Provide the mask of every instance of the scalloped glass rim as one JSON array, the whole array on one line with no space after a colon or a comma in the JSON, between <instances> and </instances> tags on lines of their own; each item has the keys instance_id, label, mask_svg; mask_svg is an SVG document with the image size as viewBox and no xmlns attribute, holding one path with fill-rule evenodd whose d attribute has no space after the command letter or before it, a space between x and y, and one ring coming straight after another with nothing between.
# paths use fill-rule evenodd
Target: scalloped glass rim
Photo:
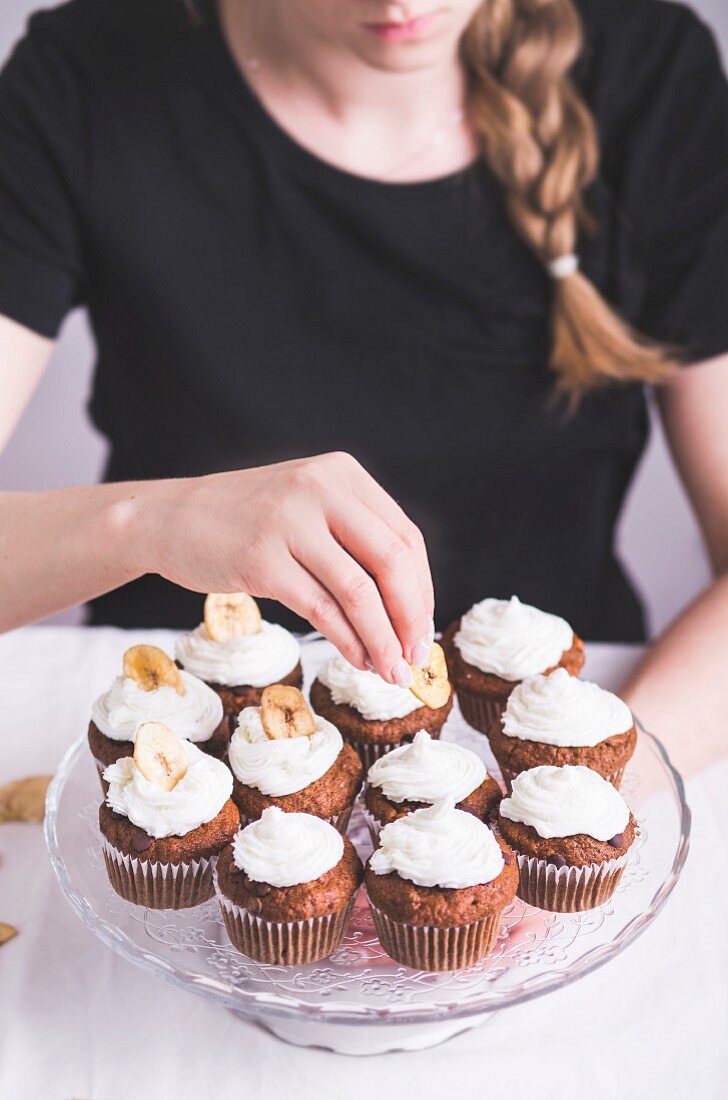
<instances>
[{"instance_id":1,"label":"scalloped glass rim","mask_svg":"<svg viewBox=\"0 0 728 1100\"><path fill-rule=\"evenodd\" d=\"M98 914L72 881L60 850L57 825L59 803L67 780L81 754L88 751L85 734L72 744L64 756L47 793L44 833L53 869L62 891L83 922L97 937L130 962L160 976L171 983L214 1000L239 1013L259 1018L272 1017L324 1022L332 1024L407 1025L460 1019L487 1014L497 1009L524 1002L566 985L590 973L620 953L648 927L663 907L676 884L688 854L691 816L681 775L673 766L662 743L639 724L640 734L660 765L679 808L680 836L669 873L654 893L649 906L626 924L614 939L589 951L566 968L529 977L518 985L500 990L493 983L486 987L487 996L465 1002L445 1001L438 1003L374 1005L352 1003L302 1003L282 993L236 990L215 978L173 966L150 951L145 951L119 928Z\"/></svg>"}]
</instances>

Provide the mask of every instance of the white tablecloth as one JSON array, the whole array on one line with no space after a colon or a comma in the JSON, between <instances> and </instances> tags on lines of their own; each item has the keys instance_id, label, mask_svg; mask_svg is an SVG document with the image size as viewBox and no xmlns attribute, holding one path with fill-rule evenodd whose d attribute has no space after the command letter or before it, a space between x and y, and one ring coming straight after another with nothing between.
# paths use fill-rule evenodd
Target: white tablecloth
<instances>
[{"instance_id":1,"label":"white tablecloth","mask_svg":"<svg viewBox=\"0 0 728 1100\"><path fill-rule=\"evenodd\" d=\"M0 824L0 919L18 927L19 935L0 949L0 1099L9 1100L196 1100L274 1096L292 1100L347 1100L372 1097L430 1100L469 1095L520 1098L723 1098L728 1096L728 861L728 761L687 780L688 797L694 814L691 852L681 880L663 912L641 938L610 964L559 992L501 1012L489 1023L428 1051L357 1059L288 1045L226 1011L141 972L96 940L66 903L51 871L39 825ZM69 744L87 724L90 703L117 672L125 646L143 638L169 647L171 636L165 632L127 633L111 629L35 627L0 637L0 782L28 774L52 772ZM617 681L637 655L636 647L591 646L588 673L607 687Z\"/></svg>"}]
</instances>

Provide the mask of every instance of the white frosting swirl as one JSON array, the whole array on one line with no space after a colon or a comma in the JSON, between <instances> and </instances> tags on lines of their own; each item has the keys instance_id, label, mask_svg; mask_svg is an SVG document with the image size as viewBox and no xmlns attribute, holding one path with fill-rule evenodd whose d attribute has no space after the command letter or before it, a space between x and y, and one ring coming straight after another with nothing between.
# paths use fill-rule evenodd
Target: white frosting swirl
<instances>
[{"instance_id":1,"label":"white frosting swirl","mask_svg":"<svg viewBox=\"0 0 728 1100\"><path fill-rule=\"evenodd\" d=\"M548 676L538 675L523 680L511 693L502 720L504 734L520 739L559 746L595 746L611 736L629 731L633 724L633 718L628 706L618 697L595 684L572 676L561 667Z\"/></svg>"},{"instance_id":2,"label":"white frosting swirl","mask_svg":"<svg viewBox=\"0 0 728 1100\"><path fill-rule=\"evenodd\" d=\"M542 672L558 664L563 654L573 644L573 630L564 619L522 603L515 595L509 601L487 598L474 605L462 618L460 628L455 637L455 644L466 662L482 671L513 681Z\"/></svg>"},{"instance_id":3,"label":"white frosting swirl","mask_svg":"<svg viewBox=\"0 0 728 1100\"><path fill-rule=\"evenodd\" d=\"M314 716L316 730L312 735L287 739L271 740L267 737L261 720L259 707L245 707L239 716L237 727L232 736L228 751L228 759L234 775L243 784L256 788L265 795L278 796L290 794L301 790L325 774L333 764L344 746L342 736L335 726L320 716Z\"/></svg>"},{"instance_id":4,"label":"white frosting swirl","mask_svg":"<svg viewBox=\"0 0 728 1100\"><path fill-rule=\"evenodd\" d=\"M253 880L266 883L274 887L288 887L316 880L339 863L344 853L344 841L339 832L325 820L304 813L286 813L277 807L267 807L259 819L238 832L233 842L233 860L236 866Z\"/></svg>"},{"instance_id":5,"label":"white frosting swirl","mask_svg":"<svg viewBox=\"0 0 728 1100\"><path fill-rule=\"evenodd\" d=\"M457 744L432 739L428 732L421 730L415 735L413 742L392 750L373 763L367 778L369 785L380 788L385 797L396 803L407 801L434 803L442 799L448 799L456 803L461 802L486 779L487 773L484 763L475 753Z\"/></svg>"},{"instance_id":6,"label":"white frosting swirl","mask_svg":"<svg viewBox=\"0 0 728 1100\"><path fill-rule=\"evenodd\" d=\"M188 770L171 791L163 791L143 776L131 757L125 757L104 769L104 778L110 785L105 801L111 809L124 816L155 839L173 836L181 836L212 820L220 811L232 793L232 776L225 764L200 750L189 741L182 741L188 758Z\"/></svg>"},{"instance_id":7,"label":"white frosting swirl","mask_svg":"<svg viewBox=\"0 0 728 1100\"><path fill-rule=\"evenodd\" d=\"M531 827L543 838L566 837L578 834L586 834L600 841L607 841L625 829L630 817L629 808L613 785L592 769L582 766L565 765L561 767L551 766L539 766L520 773L512 781L512 795L501 802L500 811L504 817Z\"/></svg>"},{"instance_id":8,"label":"white frosting swirl","mask_svg":"<svg viewBox=\"0 0 728 1100\"><path fill-rule=\"evenodd\" d=\"M92 717L95 724L104 735L115 741L134 741L136 730L143 721L162 721L179 737L195 742L203 742L209 739L222 720L223 706L219 696L200 679L184 671L180 673L186 690L181 695L171 686L163 686L151 691L145 691L131 678L117 677L109 690L98 697L93 706Z\"/></svg>"},{"instance_id":9,"label":"white frosting swirl","mask_svg":"<svg viewBox=\"0 0 728 1100\"><path fill-rule=\"evenodd\" d=\"M194 631L178 638L175 647L176 658L183 667L207 682L227 686L241 686L264 687L278 682L292 671L300 659L300 647L295 637L280 625L263 621L259 633L235 638L224 642L215 642L209 638L204 624L200 624Z\"/></svg>"},{"instance_id":10,"label":"white frosting swirl","mask_svg":"<svg viewBox=\"0 0 728 1100\"><path fill-rule=\"evenodd\" d=\"M451 800L442 800L429 807L419 809L384 826L379 836L379 847L371 857L370 868L380 876L394 871L402 878L424 887L461 888L488 883L500 874L504 865L502 852L491 830L472 814L456 809Z\"/></svg>"},{"instance_id":11,"label":"white frosting swirl","mask_svg":"<svg viewBox=\"0 0 728 1100\"><path fill-rule=\"evenodd\" d=\"M343 656L337 655L328 661L318 673L318 679L330 690L334 703L350 705L368 720L389 720L402 718L423 706L410 690L388 683L375 673L359 670L347 662Z\"/></svg>"}]
</instances>

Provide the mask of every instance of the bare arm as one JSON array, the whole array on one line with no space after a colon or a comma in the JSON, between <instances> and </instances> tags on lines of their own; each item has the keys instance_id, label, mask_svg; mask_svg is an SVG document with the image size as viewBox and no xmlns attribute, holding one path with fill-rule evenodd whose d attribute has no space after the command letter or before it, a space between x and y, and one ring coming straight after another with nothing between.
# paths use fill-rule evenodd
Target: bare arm
<instances>
[{"instance_id":1,"label":"bare arm","mask_svg":"<svg viewBox=\"0 0 728 1100\"><path fill-rule=\"evenodd\" d=\"M728 523L728 355L686 369L659 393L661 416L675 462L692 501L716 576L715 581L681 614L654 643L621 692L642 721L666 740L679 766L693 772L728 753L728 737L725 726L728 699Z\"/></svg>"},{"instance_id":2,"label":"bare arm","mask_svg":"<svg viewBox=\"0 0 728 1100\"><path fill-rule=\"evenodd\" d=\"M319 629L358 667L369 660L386 679L408 684L407 661L422 662L431 641L434 596L423 536L396 503L350 455L335 453L252 469L189 479L139 482L28 493L0 492L0 632L84 601L147 573L157 573L193 591L246 591L281 601ZM42 372L51 348L50 342L0 316L0 448L9 437Z\"/></svg>"}]
</instances>

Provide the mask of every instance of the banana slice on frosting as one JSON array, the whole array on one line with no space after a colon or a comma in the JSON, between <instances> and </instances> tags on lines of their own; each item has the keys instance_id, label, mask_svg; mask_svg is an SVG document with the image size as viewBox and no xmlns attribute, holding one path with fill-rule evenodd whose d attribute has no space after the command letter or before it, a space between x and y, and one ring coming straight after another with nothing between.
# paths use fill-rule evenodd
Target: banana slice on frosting
<instances>
[{"instance_id":1,"label":"banana slice on frosting","mask_svg":"<svg viewBox=\"0 0 728 1100\"><path fill-rule=\"evenodd\" d=\"M123 676L134 681L145 691L152 691L163 686L173 687L178 694L183 695L186 689L179 670L170 657L158 647L150 645L134 645L125 652L123 660Z\"/></svg>"},{"instance_id":2,"label":"banana slice on frosting","mask_svg":"<svg viewBox=\"0 0 728 1100\"><path fill-rule=\"evenodd\" d=\"M262 618L256 601L247 593L239 592L226 594L220 593L211 593L207 595L204 607L204 624L210 639L216 642L225 642L236 638L260 633Z\"/></svg>"},{"instance_id":3,"label":"banana slice on frosting","mask_svg":"<svg viewBox=\"0 0 728 1100\"><path fill-rule=\"evenodd\" d=\"M187 754L181 742L163 722L150 721L141 723L136 732L133 758L137 768L148 781L163 791L171 791L186 774L188 766Z\"/></svg>"},{"instance_id":4,"label":"banana slice on frosting","mask_svg":"<svg viewBox=\"0 0 728 1100\"><path fill-rule=\"evenodd\" d=\"M315 731L315 722L313 714L302 693L295 687L277 684L265 688L262 693L261 702L261 721L268 738L272 740L311 736Z\"/></svg>"}]
</instances>

